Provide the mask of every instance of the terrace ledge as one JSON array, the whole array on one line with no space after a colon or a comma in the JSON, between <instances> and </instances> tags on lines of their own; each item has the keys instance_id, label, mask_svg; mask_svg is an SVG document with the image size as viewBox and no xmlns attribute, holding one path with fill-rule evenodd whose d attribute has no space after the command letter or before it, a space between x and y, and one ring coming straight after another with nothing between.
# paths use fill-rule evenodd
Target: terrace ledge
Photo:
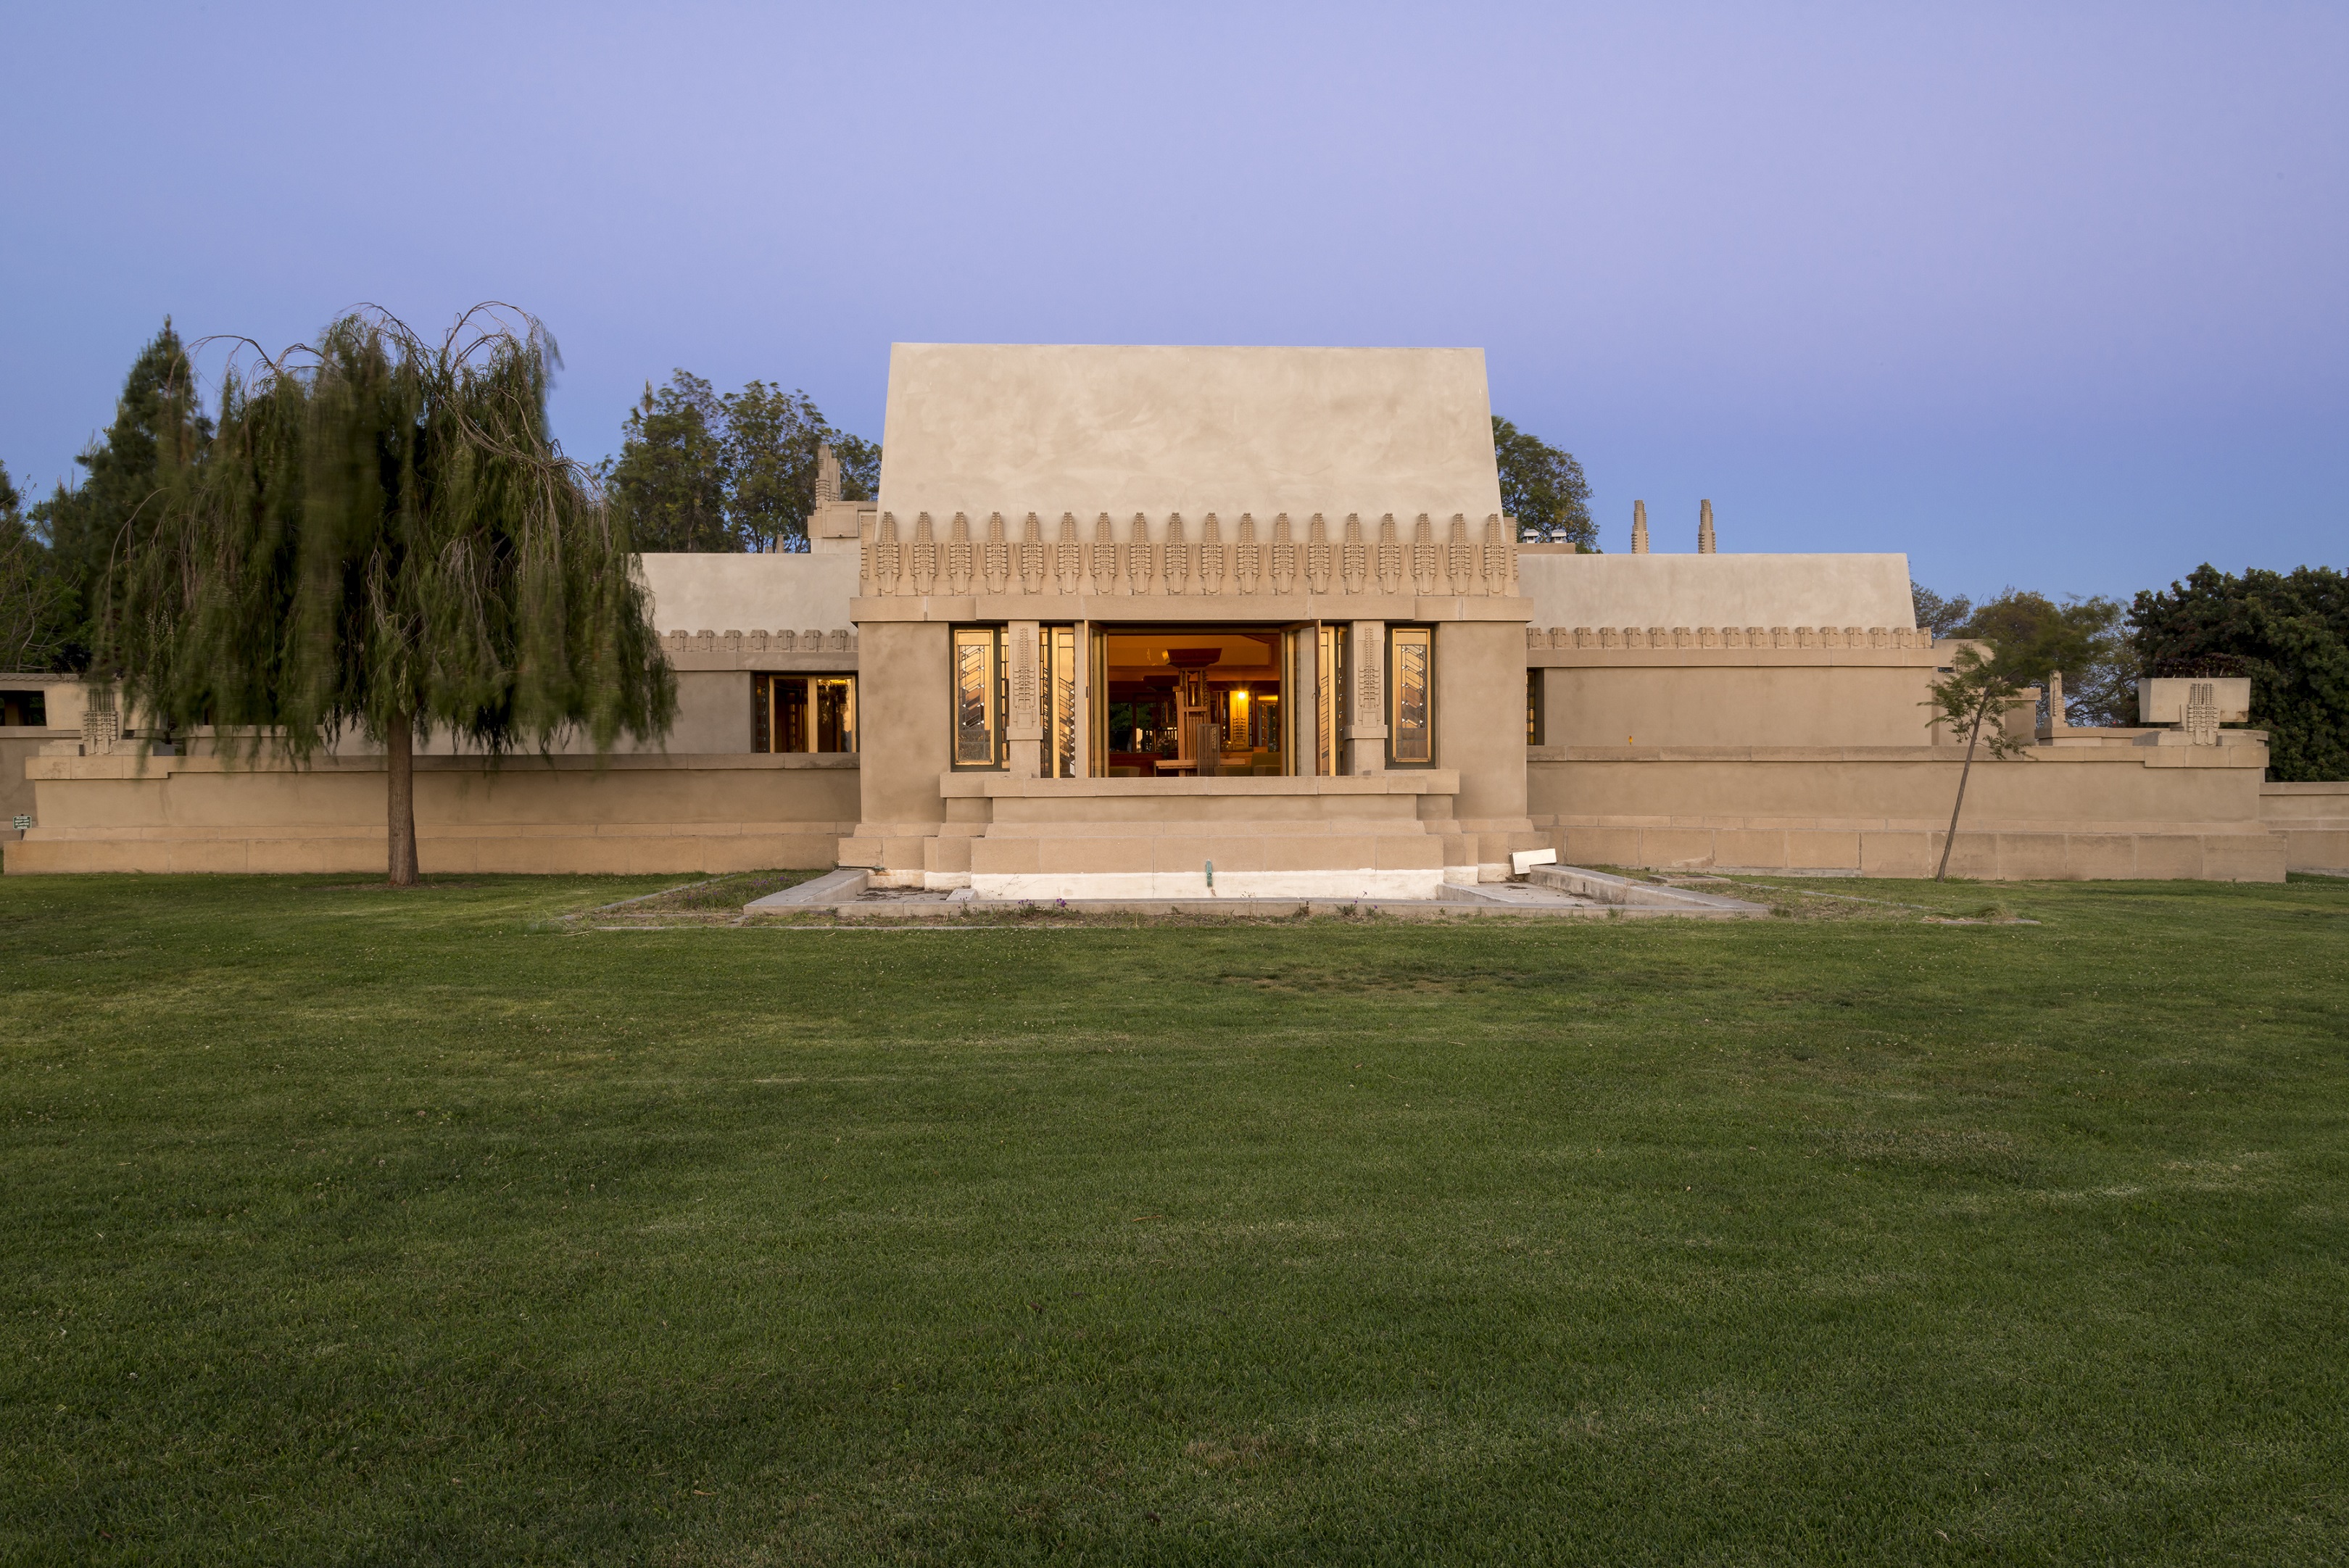
<instances>
[{"instance_id":1,"label":"terrace ledge","mask_svg":"<svg viewBox=\"0 0 2349 1568\"><path fill-rule=\"evenodd\" d=\"M1245 777L1140 779L1063 779L1030 778L994 772L949 772L939 775L939 793L947 799L1009 798L1075 799L1099 797L1264 797L1328 795L1457 795L1460 786L1457 769L1430 769L1359 776L1320 777Z\"/></svg>"}]
</instances>

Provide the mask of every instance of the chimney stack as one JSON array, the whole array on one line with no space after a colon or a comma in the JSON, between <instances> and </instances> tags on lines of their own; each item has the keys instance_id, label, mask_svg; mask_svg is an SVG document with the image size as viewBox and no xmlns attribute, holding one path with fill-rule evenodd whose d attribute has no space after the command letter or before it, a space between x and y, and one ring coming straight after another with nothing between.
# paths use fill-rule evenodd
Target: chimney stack
<instances>
[{"instance_id":1,"label":"chimney stack","mask_svg":"<svg viewBox=\"0 0 2349 1568\"><path fill-rule=\"evenodd\" d=\"M1644 500L1635 500L1632 529L1631 553L1641 554L1649 552L1649 536Z\"/></svg>"}]
</instances>

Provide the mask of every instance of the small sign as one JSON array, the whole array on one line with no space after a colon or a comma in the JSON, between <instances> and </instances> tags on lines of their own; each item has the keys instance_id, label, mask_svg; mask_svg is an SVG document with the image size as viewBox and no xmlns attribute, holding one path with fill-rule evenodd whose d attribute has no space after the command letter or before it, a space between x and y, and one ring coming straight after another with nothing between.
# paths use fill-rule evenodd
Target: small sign
<instances>
[{"instance_id":1,"label":"small sign","mask_svg":"<svg viewBox=\"0 0 2349 1568\"><path fill-rule=\"evenodd\" d=\"M32 830L35 821L31 815L20 813L14 817L12 825L15 830L20 831Z\"/></svg>"},{"instance_id":2,"label":"small sign","mask_svg":"<svg viewBox=\"0 0 2349 1568\"><path fill-rule=\"evenodd\" d=\"M1535 851L1513 851L1511 856L1514 874L1524 877L1534 867L1539 865L1553 865L1558 862L1556 849L1545 849Z\"/></svg>"}]
</instances>

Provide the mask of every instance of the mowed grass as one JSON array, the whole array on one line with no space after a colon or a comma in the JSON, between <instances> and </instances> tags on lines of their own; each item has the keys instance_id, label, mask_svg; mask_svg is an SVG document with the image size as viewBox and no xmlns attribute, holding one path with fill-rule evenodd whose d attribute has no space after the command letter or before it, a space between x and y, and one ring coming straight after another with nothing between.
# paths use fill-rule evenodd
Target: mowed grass
<instances>
[{"instance_id":1,"label":"mowed grass","mask_svg":"<svg viewBox=\"0 0 2349 1568\"><path fill-rule=\"evenodd\" d=\"M398 895L353 879L91 878L0 882L0 1561L167 1563L988 1562L2340 1563L2349 1537L2349 883L1950 887L1840 882L1827 890L1969 914L1992 900L2038 924L1938 925L1886 903L1837 919L872 930L712 928L598 933L550 918L665 885L660 880L466 878Z\"/></svg>"}]
</instances>

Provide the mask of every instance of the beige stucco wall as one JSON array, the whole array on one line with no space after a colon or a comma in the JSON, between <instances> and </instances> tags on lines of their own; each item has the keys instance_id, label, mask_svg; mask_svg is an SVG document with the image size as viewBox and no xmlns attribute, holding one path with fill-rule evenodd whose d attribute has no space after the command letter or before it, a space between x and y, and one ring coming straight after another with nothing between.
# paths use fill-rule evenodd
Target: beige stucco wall
<instances>
[{"instance_id":1,"label":"beige stucco wall","mask_svg":"<svg viewBox=\"0 0 2349 1568\"><path fill-rule=\"evenodd\" d=\"M1241 347L898 344L892 346L879 506L908 521L918 512L1043 517L1180 513L1381 514L1485 517L1501 511L1482 349Z\"/></svg>"},{"instance_id":2,"label":"beige stucco wall","mask_svg":"<svg viewBox=\"0 0 2349 1568\"><path fill-rule=\"evenodd\" d=\"M804 553L740 554L657 552L642 555L644 575L653 599L652 622L660 631L832 630L850 624L849 603L858 592L859 558L854 542L818 542L819 549Z\"/></svg>"},{"instance_id":3,"label":"beige stucco wall","mask_svg":"<svg viewBox=\"0 0 2349 1568\"><path fill-rule=\"evenodd\" d=\"M1530 812L1569 863L1844 870L1889 876L1931 875L1945 834L1963 757L1962 748L1538 748L1529 769ZM2261 821L2260 782L2266 760L2265 744L2244 738L2213 748L2053 747L2033 748L2028 760L1976 760L1951 868L1958 874L1996 878L2189 877L2278 881L2285 871L2286 841Z\"/></svg>"},{"instance_id":4,"label":"beige stucco wall","mask_svg":"<svg viewBox=\"0 0 2349 1568\"><path fill-rule=\"evenodd\" d=\"M472 758L419 758L415 795L419 852L426 872L703 872L833 866L838 841L854 823L858 775L854 757L760 756L673 758L616 758L601 769L583 758L511 759L494 769ZM214 758L39 758L30 764L40 825L7 851L9 874L53 871L227 872L378 871L384 866L386 778L377 758L332 759L300 771L277 763L239 768Z\"/></svg>"},{"instance_id":5,"label":"beige stucco wall","mask_svg":"<svg viewBox=\"0 0 2349 1568\"><path fill-rule=\"evenodd\" d=\"M1703 665L1661 663L1547 667L1542 672L1546 744L1563 747L1910 746L1929 743L1930 715L1922 705L1935 671L1929 664L1717 664Z\"/></svg>"},{"instance_id":6,"label":"beige stucco wall","mask_svg":"<svg viewBox=\"0 0 2349 1568\"><path fill-rule=\"evenodd\" d=\"M1454 621L1439 624L1436 643L1437 761L1460 777L1455 812L1464 832L1504 835L1526 828L1525 634L1516 623ZM1506 845L1496 837L1475 857L1482 864L1506 861Z\"/></svg>"},{"instance_id":7,"label":"beige stucco wall","mask_svg":"<svg viewBox=\"0 0 2349 1568\"><path fill-rule=\"evenodd\" d=\"M2262 784L2260 805L2263 823L2286 839L2288 869L2305 871L2349 871L2349 781Z\"/></svg>"},{"instance_id":8,"label":"beige stucco wall","mask_svg":"<svg viewBox=\"0 0 2349 1568\"><path fill-rule=\"evenodd\" d=\"M1519 591L1533 603L1533 624L1543 626L1770 626L1820 625L1910 628L1914 624L1907 557L1899 553L1713 554L1576 554L1568 547L1525 547L1518 553Z\"/></svg>"},{"instance_id":9,"label":"beige stucco wall","mask_svg":"<svg viewBox=\"0 0 2349 1568\"><path fill-rule=\"evenodd\" d=\"M924 838L947 818L937 778L949 769L950 700L947 624L933 621L865 622L861 627L859 696L865 717L859 825L854 844L843 847L842 862L900 871L919 871L923 868Z\"/></svg>"}]
</instances>

